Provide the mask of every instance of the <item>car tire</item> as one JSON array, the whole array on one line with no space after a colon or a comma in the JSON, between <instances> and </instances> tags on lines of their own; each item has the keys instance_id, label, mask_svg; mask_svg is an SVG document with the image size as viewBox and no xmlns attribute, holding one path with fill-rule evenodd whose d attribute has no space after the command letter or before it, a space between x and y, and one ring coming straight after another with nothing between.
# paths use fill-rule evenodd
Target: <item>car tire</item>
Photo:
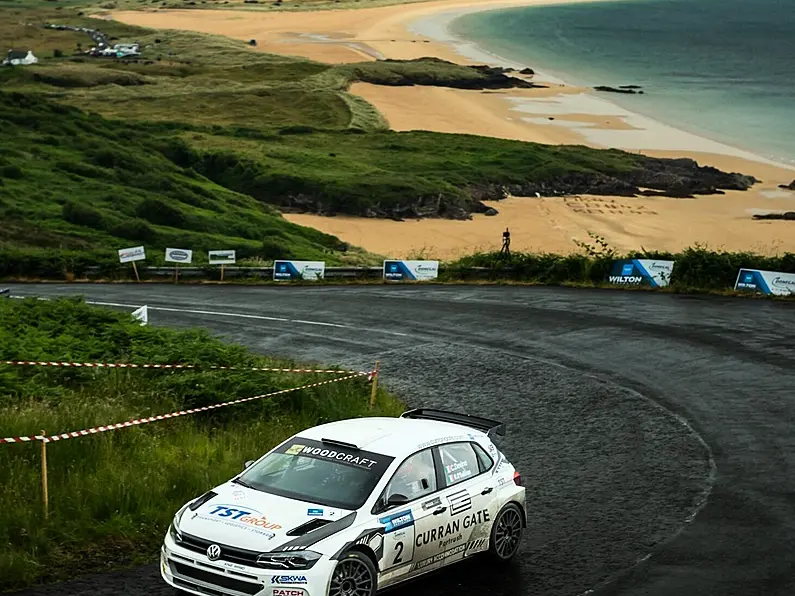
<instances>
[{"instance_id":1,"label":"car tire","mask_svg":"<svg viewBox=\"0 0 795 596\"><path fill-rule=\"evenodd\" d=\"M377 588L377 568L369 556L357 550L351 550L342 555L338 561L333 572L329 586L328 596L346 596L350 594L356 594L356 596L375 596Z\"/></svg>"},{"instance_id":2,"label":"car tire","mask_svg":"<svg viewBox=\"0 0 795 596\"><path fill-rule=\"evenodd\" d=\"M524 527L522 512L518 504L511 501L503 507L496 517L491 529L490 544L488 554L493 561L500 563L508 563L514 558L521 544Z\"/></svg>"}]
</instances>

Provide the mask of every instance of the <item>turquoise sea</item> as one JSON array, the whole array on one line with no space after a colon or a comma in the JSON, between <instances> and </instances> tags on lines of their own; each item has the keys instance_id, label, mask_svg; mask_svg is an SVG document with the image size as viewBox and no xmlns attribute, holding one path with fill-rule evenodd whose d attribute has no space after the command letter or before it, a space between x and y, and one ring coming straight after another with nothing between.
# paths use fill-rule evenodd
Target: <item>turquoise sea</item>
<instances>
[{"instance_id":1,"label":"turquoise sea","mask_svg":"<svg viewBox=\"0 0 795 596\"><path fill-rule=\"evenodd\" d=\"M453 21L448 30L457 37L477 43L483 49L578 85L642 85L646 94L631 96L603 93L599 95L627 109L681 129L785 163L795 163L795 0L619 0L614 1L496 10L465 15Z\"/></svg>"}]
</instances>

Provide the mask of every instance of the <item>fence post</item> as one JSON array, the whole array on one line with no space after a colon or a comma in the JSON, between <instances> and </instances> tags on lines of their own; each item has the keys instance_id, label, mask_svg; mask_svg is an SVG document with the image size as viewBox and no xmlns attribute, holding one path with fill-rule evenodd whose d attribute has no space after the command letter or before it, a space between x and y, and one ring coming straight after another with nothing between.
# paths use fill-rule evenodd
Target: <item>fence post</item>
<instances>
[{"instance_id":1,"label":"fence post","mask_svg":"<svg viewBox=\"0 0 795 596\"><path fill-rule=\"evenodd\" d=\"M370 408L372 409L374 406L376 395L379 373L379 367L380 363L377 359L375 366L372 382L372 387L370 399Z\"/></svg>"},{"instance_id":2,"label":"fence post","mask_svg":"<svg viewBox=\"0 0 795 596\"><path fill-rule=\"evenodd\" d=\"M41 441L42 476L42 480L43 502L45 519L48 519L49 515L48 498L48 480L47 465L46 440ZM46 432L42 429L41 434L43 439L46 437Z\"/></svg>"}]
</instances>

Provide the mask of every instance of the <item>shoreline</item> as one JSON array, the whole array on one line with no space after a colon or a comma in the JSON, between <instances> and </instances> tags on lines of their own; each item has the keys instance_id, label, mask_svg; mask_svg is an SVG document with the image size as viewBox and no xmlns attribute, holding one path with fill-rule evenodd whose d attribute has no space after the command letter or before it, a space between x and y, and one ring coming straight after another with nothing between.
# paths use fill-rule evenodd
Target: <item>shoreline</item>
<instances>
[{"instance_id":1,"label":"shoreline","mask_svg":"<svg viewBox=\"0 0 795 596\"><path fill-rule=\"evenodd\" d=\"M531 79L550 86L545 89L466 90L427 86L395 87L356 83L349 90L378 108L395 131L423 130L457 134L468 134L551 144L578 144L601 148L608 146L656 157L687 157L725 171L747 173L763 181L747 191L730 191L723 195L700 196L695 200L585 196L537 199L509 198L494 204L498 216L474 215L472 221L428 220L399 222L340 216L328 217L306 214L283 214L287 220L318 229L376 253L401 258L420 254L445 259L480 250L498 249L504 227L511 227L514 250L569 253L580 250L576 242L589 241L592 233L602 235L618 252L644 248L675 251L699 243L728 250L752 250L765 254L783 251L795 252L795 238L791 221L752 221L753 213L795 211L795 193L777 189L778 184L789 184L795 176L795 166L780 164L759 155L688 133L629 111L588 89L571 86L534 64L520 64L488 52L472 42L455 38L445 27L456 18L468 13L515 7L578 3L584 0L510 0L495 3L484 0L433 0L425 2L350 10L275 12L191 9L114 12L112 16L124 22L157 29L179 29L219 34L242 40L257 39L256 51L299 56L328 64L373 61L378 58L407 59L435 57L462 64L486 64L516 68L531 67L538 73Z\"/></svg>"},{"instance_id":2,"label":"shoreline","mask_svg":"<svg viewBox=\"0 0 795 596\"><path fill-rule=\"evenodd\" d=\"M554 114L565 114L577 111L590 114L601 113L608 109L612 115L619 115L628 124L624 131L641 129L649 133L645 139L633 142L629 139L620 142L621 134L590 134L587 126L579 127L578 133L585 137L589 145L607 148L613 148L646 153L650 151L674 151L712 153L740 158L795 171L795 159L766 156L755 150L712 138L702 131L695 132L625 107L607 94L584 88L564 78L564 74L548 72L542 65L526 64L495 53L473 41L454 34L451 29L453 22L466 15L509 8L529 8L549 6L555 3L538 3L496 7L473 6L446 11L419 18L406 26L409 31L449 46L460 56L470 61L520 70L529 66L535 70L534 81L583 89L579 104L572 102L562 106L548 107L534 122ZM513 111L524 112L523 107L529 107L528 103L517 99ZM668 143L664 146L650 146L661 136L667 137ZM603 3L624 2L633 0L594 0ZM580 0L572 0L571 4L581 4Z\"/></svg>"}]
</instances>

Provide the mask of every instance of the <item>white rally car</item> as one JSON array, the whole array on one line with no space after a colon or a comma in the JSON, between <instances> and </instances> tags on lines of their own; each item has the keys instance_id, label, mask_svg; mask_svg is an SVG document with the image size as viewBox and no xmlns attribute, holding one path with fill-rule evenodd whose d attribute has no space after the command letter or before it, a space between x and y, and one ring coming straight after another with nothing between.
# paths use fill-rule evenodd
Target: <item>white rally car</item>
<instances>
[{"instance_id":1,"label":"white rally car","mask_svg":"<svg viewBox=\"0 0 795 596\"><path fill-rule=\"evenodd\" d=\"M400 418L357 418L325 424L298 433L253 463L248 461L242 474L183 506L174 517L161 550L161 574L167 583L183 592L204 596L372 596L380 589L407 580L479 553L486 553L498 562L507 562L516 555L526 523L525 492L520 475L491 440L494 435L504 435L504 426L496 421L439 410L421 409L406 411Z\"/></svg>"}]
</instances>

